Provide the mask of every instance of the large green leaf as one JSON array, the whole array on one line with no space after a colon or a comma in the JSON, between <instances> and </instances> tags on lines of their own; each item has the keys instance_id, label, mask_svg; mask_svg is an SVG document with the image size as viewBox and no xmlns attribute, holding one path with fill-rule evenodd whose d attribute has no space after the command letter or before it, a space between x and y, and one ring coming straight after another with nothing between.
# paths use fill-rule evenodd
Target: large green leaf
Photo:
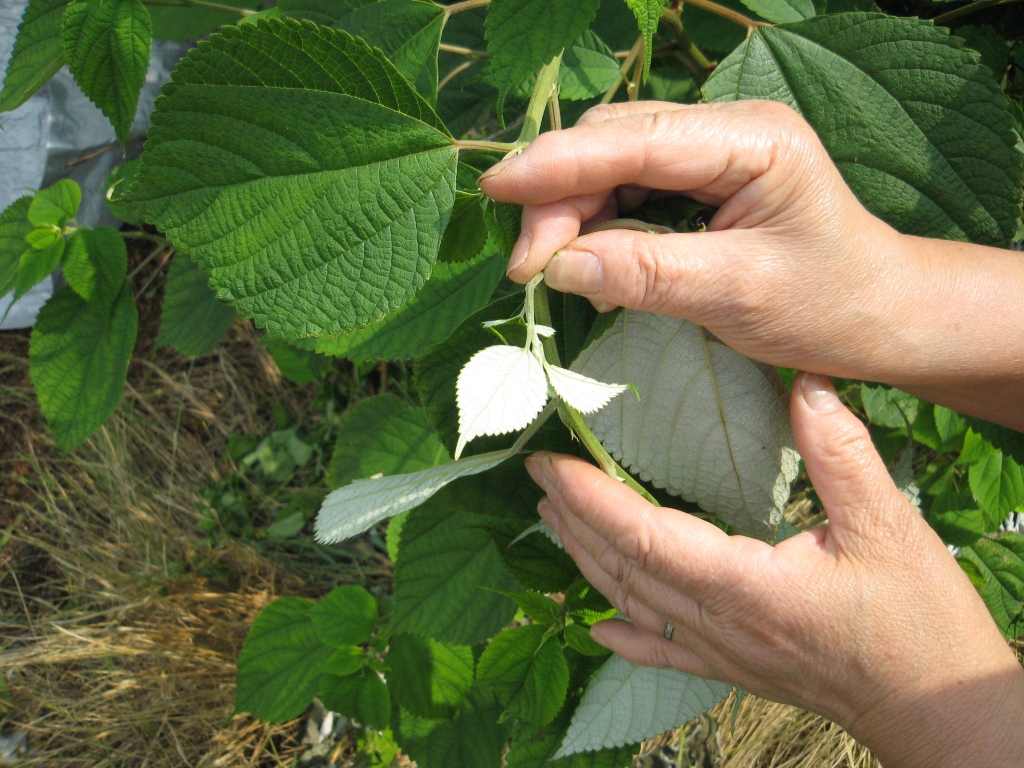
<instances>
[{"instance_id":1,"label":"large green leaf","mask_svg":"<svg viewBox=\"0 0 1024 768\"><path fill-rule=\"evenodd\" d=\"M571 2L552 2L548 0L493 0L488 7L486 30L489 52L493 57L488 68L488 77L499 89L499 115L507 94L543 67L584 32L596 16L600 0L575 0Z\"/></svg>"},{"instance_id":2,"label":"large green leaf","mask_svg":"<svg viewBox=\"0 0 1024 768\"><path fill-rule=\"evenodd\" d=\"M122 146L127 142L136 111L139 96L149 65L152 29L149 13L142 0L73 0L65 10L62 43L66 59L77 84L111 121Z\"/></svg>"},{"instance_id":3,"label":"large green leaf","mask_svg":"<svg viewBox=\"0 0 1024 768\"><path fill-rule=\"evenodd\" d=\"M248 712L268 722L283 722L298 716L317 694L323 666L335 650L319 641L309 614L314 604L299 597L284 597L276 600L261 611L254 621L242 649L237 665L237 686L235 712Z\"/></svg>"},{"instance_id":4,"label":"large green leaf","mask_svg":"<svg viewBox=\"0 0 1024 768\"><path fill-rule=\"evenodd\" d=\"M234 309L218 300L215 293L209 286L207 276L186 253L178 253L174 258L166 278L160 330L155 343L156 347L168 345L184 355L199 356L208 354L216 348L236 317Z\"/></svg>"},{"instance_id":5,"label":"large green leaf","mask_svg":"<svg viewBox=\"0 0 1024 768\"><path fill-rule=\"evenodd\" d=\"M358 360L415 358L424 353L429 346L448 337L465 318L485 305L504 273L504 260L490 251L462 263L436 263L430 278L408 303L379 320L367 326L339 336L325 336L300 341L301 345L324 354Z\"/></svg>"},{"instance_id":6,"label":"large green leaf","mask_svg":"<svg viewBox=\"0 0 1024 768\"><path fill-rule=\"evenodd\" d=\"M620 78L620 63L614 56L614 52L598 37L588 29L575 41L565 49L559 74L559 98L574 100L590 99L603 93Z\"/></svg>"},{"instance_id":7,"label":"large green leaf","mask_svg":"<svg viewBox=\"0 0 1024 768\"><path fill-rule=\"evenodd\" d=\"M512 714L522 720L541 726L548 724L562 708L568 688L570 672L560 644L554 637L546 637L546 628L537 623L506 630L491 640L481 657L478 668L478 679L489 686Z\"/></svg>"},{"instance_id":8,"label":"large green leaf","mask_svg":"<svg viewBox=\"0 0 1024 768\"><path fill-rule=\"evenodd\" d=\"M373 631L378 617L377 602L371 594L361 587L353 585L344 585L335 588L309 611L309 616L321 642L335 647L357 645L364 643Z\"/></svg>"},{"instance_id":9,"label":"large green leaf","mask_svg":"<svg viewBox=\"0 0 1024 768\"><path fill-rule=\"evenodd\" d=\"M324 673L320 685L320 696L324 706L379 731L387 728L391 715L391 701L387 687L376 672L371 669L364 669L352 675L342 676Z\"/></svg>"},{"instance_id":10,"label":"large green leaf","mask_svg":"<svg viewBox=\"0 0 1024 768\"><path fill-rule=\"evenodd\" d=\"M35 228L27 218L27 214L32 201L32 196L24 196L11 203L0 215L0 297L4 296L15 287L21 255L28 249L24 238Z\"/></svg>"},{"instance_id":11,"label":"large green leaf","mask_svg":"<svg viewBox=\"0 0 1024 768\"><path fill-rule=\"evenodd\" d=\"M514 591L514 584L486 531L476 527L477 514L502 514L522 485L521 466L463 479L447 487L428 502L410 514L402 529L401 553L394 576L396 630L417 632L441 641L460 644L472 644L493 636L511 620L516 610L515 602L500 592Z\"/></svg>"},{"instance_id":12,"label":"large green leaf","mask_svg":"<svg viewBox=\"0 0 1024 768\"><path fill-rule=\"evenodd\" d=\"M453 716L473 684L474 676L474 657L471 647L443 644L431 639L412 634L399 634L392 637L387 658L387 675L388 685L397 703L404 709L418 716L430 718L447 718Z\"/></svg>"},{"instance_id":13,"label":"large green leaf","mask_svg":"<svg viewBox=\"0 0 1024 768\"><path fill-rule=\"evenodd\" d=\"M798 467L798 457L792 444L787 411L776 385L774 372L739 355L692 322L624 309L610 330L584 350L571 368L599 381L618 381L634 384L640 397L619 396L602 410L585 418L608 450L641 479L691 501L735 527L738 533L772 541Z\"/></svg>"},{"instance_id":14,"label":"large green leaf","mask_svg":"<svg viewBox=\"0 0 1024 768\"><path fill-rule=\"evenodd\" d=\"M276 335L288 338L342 333L377 320L408 301L429 277L453 203L458 151L438 117L381 52L344 32L295 21L265 21L226 29L181 62L156 109L140 172L126 200L145 220L154 222L209 271L217 294Z\"/></svg>"},{"instance_id":15,"label":"large green leaf","mask_svg":"<svg viewBox=\"0 0 1024 768\"><path fill-rule=\"evenodd\" d=\"M147 6L151 17L153 38L168 40L183 40L202 36L228 24L238 24L243 17L236 13L196 7ZM257 9L261 4L260 0L218 0L216 4L248 9Z\"/></svg>"},{"instance_id":16,"label":"large green leaf","mask_svg":"<svg viewBox=\"0 0 1024 768\"><path fill-rule=\"evenodd\" d=\"M509 725L498 721L503 710L492 694L475 686L463 702L457 715L451 720L423 718L402 710L397 736L403 750L422 768L500 768L504 746L509 734Z\"/></svg>"},{"instance_id":17,"label":"large green leaf","mask_svg":"<svg viewBox=\"0 0 1024 768\"><path fill-rule=\"evenodd\" d=\"M13 111L41 88L66 63L61 45L61 32L64 13L68 0L30 0L19 25L11 57L8 63L0 97L0 112Z\"/></svg>"},{"instance_id":18,"label":"large green leaf","mask_svg":"<svg viewBox=\"0 0 1024 768\"><path fill-rule=\"evenodd\" d=\"M996 526L1004 520L1009 513L1024 504L1024 469L1010 457L995 449L990 449L977 461L971 464L969 471L969 484L990 526Z\"/></svg>"},{"instance_id":19,"label":"large green leaf","mask_svg":"<svg viewBox=\"0 0 1024 768\"><path fill-rule=\"evenodd\" d=\"M574 709L571 704L566 706L548 726L539 729L525 723L517 724L513 732L513 744L506 757L507 768L631 768L637 748L633 744L614 748L578 753L552 761L551 759L558 750L569 724Z\"/></svg>"},{"instance_id":20,"label":"large green leaf","mask_svg":"<svg viewBox=\"0 0 1024 768\"><path fill-rule=\"evenodd\" d=\"M812 0L742 0L747 7L763 18L777 24L797 22L816 16L816 11Z\"/></svg>"},{"instance_id":21,"label":"large green leaf","mask_svg":"<svg viewBox=\"0 0 1024 768\"><path fill-rule=\"evenodd\" d=\"M380 473L386 476L419 471L450 462L450 457L435 435L425 412L407 401L389 394L383 394L360 401L347 412L340 426L334 452L326 480L333 489L357 479L371 477Z\"/></svg>"},{"instance_id":22,"label":"large green leaf","mask_svg":"<svg viewBox=\"0 0 1024 768\"><path fill-rule=\"evenodd\" d=\"M708 710L728 695L733 686L721 682L706 680L671 669L658 669L636 666L614 654L603 665L594 676L573 715L572 720L556 757L563 757L577 753L618 747L639 742L684 724Z\"/></svg>"},{"instance_id":23,"label":"large green leaf","mask_svg":"<svg viewBox=\"0 0 1024 768\"><path fill-rule=\"evenodd\" d=\"M119 402L126 378L128 365L136 338L138 319L134 298L127 284L112 305L85 301L69 287L56 293L41 310L31 337L30 352L30 372L40 406L60 447L68 452L81 444L99 428L113 412Z\"/></svg>"},{"instance_id":24,"label":"large green leaf","mask_svg":"<svg viewBox=\"0 0 1024 768\"><path fill-rule=\"evenodd\" d=\"M1024 632L1024 544L1024 536L1017 533L999 533L978 540L969 547L962 547L957 558L981 595L1000 629L1007 638L1020 637Z\"/></svg>"},{"instance_id":25,"label":"large green leaf","mask_svg":"<svg viewBox=\"0 0 1024 768\"><path fill-rule=\"evenodd\" d=\"M452 216L443 237L438 260L449 262L463 262L474 258L480 254L487 242L487 231L482 208L482 195L457 192Z\"/></svg>"},{"instance_id":26,"label":"large green leaf","mask_svg":"<svg viewBox=\"0 0 1024 768\"><path fill-rule=\"evenodd\" d=\"M975 52L963 47L962 41L928 21L863 13L846 13L819 17L783 27L757 27L741 46L721 63L703 89L710 102L755 98L778 100L795 108L812 124L851 188L871 211L905 233L1006 246L1014 235L1021 210L1021 163L1010 105Z\"/></svg>"},{"instance_id":27,"label":"large green leaf","mask_svg":"<svg viewBox=\"0 0 1024 768\"><path fill-rule=\"evenodd\" d=\"M335 27L361 38L372 46L380 48L394 65L428 102L433 103L436 99L438 79L437 55L446 15L440 5L420 0L380 0L380 2L369 3L344 15L335 23Z\"/></svg>"}]
</instances>

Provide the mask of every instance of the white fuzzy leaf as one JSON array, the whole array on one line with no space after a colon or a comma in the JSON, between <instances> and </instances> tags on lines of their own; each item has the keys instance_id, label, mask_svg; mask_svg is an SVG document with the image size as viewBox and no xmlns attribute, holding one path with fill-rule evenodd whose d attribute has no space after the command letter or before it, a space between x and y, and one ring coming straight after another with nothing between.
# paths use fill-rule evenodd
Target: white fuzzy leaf
<instances>
[{"instance_id":1,"label":"white fuzzy leaf","mask_svg":"<svg viewBox=\"0 0 1024 768\"><path fill-rule=\"evenodd\" d=\"M468 442L478 436L504 434L526 428L540 412L548 400L548 386L542 364L529 350L520 347L497 345L480 350L466 363L459 376L457 386L457 399L460 435L455 454L456 460Z\"/></svg>"},{"instance_id":2,"label":"white fuzzy leaf","mask_svg":"<svg viewBox=\"0 0 1024 768\"><path fill-rule=\"evenodd\" d=\"M547 364L546 368L551 386L561 399L583 414L593 413L601 409L616 396L628 389L626 385L610 384L595 380L576 372Z\"/></svg>"},{"instance_id":3,"label":"white fuzzy leaf","mask_svg":"<svg viewBox=\"0 0 1024 768\"><path fill-rule=\"evenodd\" d=\"M447 484L459 478L480 473L496 466L515 453L517 448L476 455L463 460L412 473L357 480L332 492L325 500L320 510L315 526L316 538L323 543L334 543L361 533L382 520L418 506Z\"/></svg>"},{"instance_id":4,"label":"white fuzzy leaf","mask_svg":"<svg viewBox=\"0 0 1024 768\"><path fill-rule=\"evenodd\" d=\"M787 410L776 387L774 372L737 354L694 323L650 313L623 310L611 329L582 353L572 369L598 380L633 381L642 400L623 396L586 420L613 457L643 479L697 504L733 526L738 533L772 541L800 460L793 447Z\"/></svg>"},{"instance_id":5,"label":"white fuzzy leaf","mask_svg":"<svg viewBox=\"0 0 1024 768\"><path fill-rule=\"evenodd\" d=\"M656 669L637 666L614 654L604 664L593 677L574 714L562 744L554 759L577 753L617 747L642 741L685 724L712 707L728 695L732 687L725 683L707 680L670 669Z\"/></svg>"}]
</instances>

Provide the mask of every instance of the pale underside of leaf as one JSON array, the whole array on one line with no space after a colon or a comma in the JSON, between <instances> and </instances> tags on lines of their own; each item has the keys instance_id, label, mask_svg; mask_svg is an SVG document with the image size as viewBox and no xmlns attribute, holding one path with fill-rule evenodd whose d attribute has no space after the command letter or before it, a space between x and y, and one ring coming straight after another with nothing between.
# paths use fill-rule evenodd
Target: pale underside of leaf
<instances>
[{"instance_id":1,"label":"pale underside of leaf","mask_svg":"<svg viewBox=\"0 0 1024 768\"><path fill-rule=\"evenodd\" d=\"M636 666L614 654L595 674L576 709L564 740L554 759L577 753L617 747L642 741L683 725L709 709L728 695L732 688L729 684L707 680L670 669L658 669Z\"/></svg>"},{"instance_id":2,"label":"pale underside of leaf","mask_svg":"<svg viewBox=\"0 0 1024 768\"><path fill-rule=\"evenodd\" d=\"M582 353L572 368L598 380L630 380L636 387L641 399L623 396L586 420L613 456L646 481L695 503L733 526L737 532L771 541L797 472L799 458L792 445L787 412L770 378L761 367L712 338L700 327L688 321L624 309L610 330Z\"/></svg>"},{"instance_id":3,"label":"pale underside of leaf","mask_svg":"<svg viewBox=\"0 0 1024 768\"><path fill-rule=\"evenodd\" d=\"M545 368L552 387L561 399L583 414L595 413L606 405L615 397L629 388L625 385L604 383L560 367L546 364Z\"/></svg>"},{"instance_id":4,"label":"pale underside of leaf","mask_svg":"<svg viewBox=\"0 0 1024 768\"><path fill-rule=\"evenodd\" d=\"M469 440L484 435L501 435L526 428L542 410L548 399L548 385L542 364L528 348L497 345L478 351L466 364L459 376L457 390L460 435L455 454L456 460Z\"/></svg>"}]
</instances>

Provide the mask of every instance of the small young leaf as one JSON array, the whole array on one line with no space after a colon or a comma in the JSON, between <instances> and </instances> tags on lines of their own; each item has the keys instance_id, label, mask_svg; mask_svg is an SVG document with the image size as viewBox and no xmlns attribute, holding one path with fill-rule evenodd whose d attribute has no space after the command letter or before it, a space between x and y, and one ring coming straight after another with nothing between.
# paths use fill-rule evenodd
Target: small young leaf
<instances>
[{"instance_id":1,"label":"small young leaf","mask_svg":"<svg viewBox=\"0 0 1024 768\"><path fill-rule=\"evenodd\" d=\"M566 552L543 535L522 535L537 524L536 507L540 494L533 495L524 492L518 495L516 505L509 507L507 511L514 513L503 517L481 517L480 526L487 531L494 542L505 565L521 587L542 592L553 593L562 591L579 577L579 569Z\"/></svg>"},{"instance_id":2,"label":"small young leaf","mask_svg":"<svg viewBox=\"0 0 1024 768\"><path fill-rule=\"evenodd\" d=\"M295 597L284 597L276 600L261 611L254 621L242 649L237 666L237 686L235 712L248 712L267 722L283 722L298 716L317 694L322 668L335 650L319 642L309 615L312 605L309 601Z\"/></svg>"},{"instance_id":3,"label":"small young leaf","mask_svg":"<svg viewBox=\"0 0 1024 768\"><path fill-rule=\"evenodd\" d=\"M1020 637L1024 632L1024 536L1017 533L999 533L978 540L969 547L962 547L957 558L974 583L1003 634L1009 639Z\"/></svg>"},{"instance_id":4,"label":"small young leaf","mask_svg":"<svg viewBox=\"0 0 1024 768\"><path fill-rule=\"evenodd\" d=\"M386 729L391 718L391 701L387 687L376 672L367 668L351 676L324 674L320 682L320 699L328 710L337 712L379 731Z\"/></svg>"},{"instance_id":5,"label":"small young leaf","mask_svg":"<svg viewBox=\"0 0 1024 768\"><path fill-rule=\"evenodd\" d=\"M567 644L582 654L592 657L602 657L610 654L610 651L593 640L588 629L580 624L570 624L565 627L564 634L565 640Z\"/></svg>"},{"instance_id":6,"label":"small young leaf","mask_svg":"<svg viewBox=\"0 0 1024 768\"><path fill-rule=\"evenodd\" d=\"M336 646L358 645L364 642L373 631L377 618L377 603L371 594L361 587L349 585L336 587L308 612L320 642L326 645Z\"/></svg>"},{"instance_id":7,"label":"small young leaf","mask_svg":"<svg viewBox=\"0 0 1024 768\"><path fill-rule=\"evenodd\" d=\"M548 386L543 366L529 349L518 347L498 345L480 350L464 366L458 380L457 397L459 412L459 440L454 456L458 460L466 444L475 437L487 435L500 435L525 429L539 414L548 401Z\"/></svg>"},{"instance_id":8,"label":"small young leaf","mask_svg":"<svg viewBox=\"0 0 1024 768\"><path fill-rule=\"evenodd\" d=\"M51 274L58 266L63 256L66 245L63 235L52 229L39 228L29 233L25 240L30 247L23 253L19 262L15 286L15 300L24 295L34 286Z\"/></svg>"},{"instance_id":9,"label":"small young leaf","mask_svg":"<svg viewBox=\"0 0 1024 768\"><path fill-rule=\"evenodd\" d=\"M867 416L872 423L891 428L904 428L906 424L904 417L912 424L915 422L921 405L918 398L894 388L865 385L861 385L861 400Z\"/></svg>"},{"instance_id":10,"label":"small young leaf","mask_svg":"<svg viewBox=\"0 0 1024 768\"><path fill-rule=\"evenodd\" d=\"M595 380L572 371L545 363L545 369L552 387L561 399L583 414L595 413L606 405L615 397L628 389L627 385L610 384Z\"/></svg>"},{"instance_id":11,"label":"small young leaf","mask_svg":"<svg viewBox=\"0 0 1024 768\"><path fill-rule=\"evenodd\" d=\"M32 201L32 196L25 196L16 200L0 214L0 297L4 296L15 287L21 257L28 248L25 238L35 227L27 220L27 213Z\"/></svg>"},{"instance_id":12,"label":"small young leaf","mask_svg":"<svg viewBox=\"0 0 1024 768\"><path fill-rule=\"evenodd\" d=\"M14 45L3 82L3 89L0 93L0 112L12 111L26 101L55 75L65 63L61 42L61 32L64 13L68 0L30 0L25 10L15 38Z\"/></svg>"},{"instance_id":13,"label":"small young leaf","mask_svg":"<svg viewBox=\"0 0 1024 768\"><path fill-rule=\"evenodd\" d=\"M219 301L215 293L208 285L208 277L186 253L178 253L174 257L166 279L160 331L155 343L155 347L170 346L182 354L199 357L211 353L221 341L236 316L232 307Z\"/></svg>"},{"instance_id":14,"label":"small young leaf","mask_svg":"<svg viewBox=\"0 0 1024 768\"><path fill-rule=\"evenodd\" d=\"M502 709L492 694L475 686L465 698L456 716L451 720L422 718L403 710L396 735L404 752L424 768L439 766L446 768L501 768L502 755L510 730L507 724L499 722Z\"/></svg>"},{"instance_id":15,"label":"small young leaf","mask_svg":"<svg viewBox=\"0 0 1024 768\"><path fill-rule=\"evenodd\" d=\"M1024 504L1024 471L1018 463L998 450L992 450L970 466L969 473L970 488L986 516L989 526L998 526L1010 512Z\"/></svg>"},{"instance_id":16,"label":"small young leaf","mask_svg":"<svg viewBox=\"0 0 1024 768\"><path fill-rule=\"evenodd\" d=\"M732 686L721 682L706 680L671 669L656 669L636 666L614 654L604 664L591 681L574 714L564 740L555 757L564 757L575 753L617 747L642 741L686 723L709 709L729 695Z\"/></svg>"},{"instance_id":17,"label":"small young leaf","mask_svg":"<svg viewBox=\"0 0 1024 768\"><path fill-rule=\"evenodd\" d=\"M817 15L812 0L743 0L744 5L764 19L776 24L783 24L802 21Z\"/></svg>"},{"instance_id":18,"label":"small young leaf","mask_svg":"<svg viewBox=\"0 0 1024 768\"><path fill-rule=\"evenodd\" d=\"M643 78L645 82L649 74L653 47L652 45L653 37L659 26L666 0L624 0L636 17L641 34L644 39L644 61Z\"/></svg>"},{"instance_id":19,"label":"small young leaf","mask_svg":"<svg viewBox=\"0 0 1024 768\"><path fill-rule=\"evenodd\" d=\"M137 333L138 316L131 289L127 284L110 305L95 299L87 303L69 287L57 292L40 311L30 342L30 373L40 406L60 447L70 452L95 432L107 419L119 403Z\"/></svg>"},{"instance_id":20,"label":"small young leaf","mask_svg":"<svg viewBox=\"0 0 1024 768\"><path fill-rule=\"evenodd\" d=\"M142 0L72 0L65 11L62 41L65 56L77 84L111 121L122 146L127 142L136 111L139 96L149 65L152 29L149 13Z\"/></svg>"},{"instance_id":21,"label":"small young leaf","mask_svg":"<svg viewBox=\"0 0 1024 768\"><path fill-rule=\"evenodd\" d=\"M934 499L928 512L928 521L946 543L961 546L969 545L979 538L985 532L997 530L1002 520L997 521L994 527L990 526L983 511L977 507L977 503L969 493L959 492L953 488L949 488Z\"/></svg>"},{"instance_id":22,"label":"small young leaf","mask_svg":"<svg viewBox=\"0 0 1024 768\"><path fill-rule=\"evenodd\" d=\"M934 409L934 420L938 434L943 444L948 443L964 435L967 429L967 423L965 418L956 412L935 404Z\"/></svg>"},{"instance_id":23,"label":"small young leaf","mask_svg":"<svg viewBox=\"0 0 1024 768\"><path fill-rule=\"evenodd\" d=\"M381 474L388 476L424 470L450 462L450 458L434 433L424 410L389 393L359 401L346 413L340 426L334 452L326 479L331 488L338 488L354 480Z\"/></svg>"},{"instance_id":24,"label":"small young leaf","mask_svg":"<svg viewBox=\"0 0 1024 768\"><path fill-rule=\"evenodd\" d=\"M298 347L281 338L273 337L266 337L264 343L274 361L284 378L296 384L305 385L325 376L331 367L331 361L322 355Z\"/></svg>"},{"instance_id":25,"label":"small young leaf","mask_svg":"<svg viewBox=\"0 0 1024 768\"><path fill-rule=\"evenodd\" d=\"M445 231L441 244L438 257L440 262L456 263L470 260L480 254L486 244L488 235L482 201L482 195L457 192L452 216Z\"/></svg>"},{"instance_id":26,"label":"small young leaf","mask_svg":"<svg viewBox=\"0 0 1024 768\"><path fill-rule=\"evenodd\" d=\"M339 676L353 675L363 669L368 664L368 656L362 648L354 645L350 646L343 646L336 649L325 663L323 669L323 673Z\"/></svg>"},{"instance_id":27,"label":"small young leaf","mask_svg":"<svg viewBox=\"0 0 1024 768\"><path fill-rule=\"evenodd\" d=\"M143 222L121 205L121 199L128 191L135 178L140 166L140 159L128 161L117 166L110 172L104 184L104 202L111 213L126 223L140 226Z\"/></svg>"},{"instance_id":28,"label":"small young leaf","mask_svg":"<svg viewBox=\"0 0 1024 768\"><path fill-rule=\"evenodd\" d=\"M81 203L82 195L79 185L71 179L64 179L35 194L28 212L28 220L37 227L62 229L76 214Z\"/></svg>"},{"instance_id":29,"label":"small young leaf","mask_svg":"<svg viewBox=\"0 0 1024 768\"><path fill-rule=\"evenodd\" d=\"M557 620L561 612L561 607L553 600L545 595L534 592L508 592L507 596L513 599L526 616L530 618L533 623L543 625L551 624Z\"/></svg>"},{"instance_id":30,"label":"small young leaf","mask_svg":"<svg viewBox=\"0 0 1024 768\"><path fill-rule=\"evenodd\" d=\"M449 718L453 716L473 684L474 674L474 659L471 647L444 644L418 635L402 633L392 637L387 658L388 671L387 676L388 685L397 703L404 709L418 716L429 718Z\"/></svg>"},{"instance_id":31,"label":"small young leaf","mask_svg":"<svg viewBox=\"0 0 1024 768\"><path fill-rule=\"evenodd\" d=\"M620 64L609 47L591 31L587 30L575 41L565 49L559 74L559 98L571 100L581 100L593 98L607 91L620 77ZM661 14L659 7L658 12L659 19ZM647 61L649 66L650 52Z\"/></svg>"},{"instance_id":32,"label":"small young leaf","mask_svg":"<svg viewBox=\"0 0 1024 768\"><path fill-rule=\"evenodd\" d=\"M485 222L490 236L497 245L503 256L508 259L521 231L522 206L494 201L489 201L485 210Z\"/></svg>"},{"instance_id":33,"label":"small young leaf","mask_svg":"<svg viewBox=\"0 0 1024 768\"><path fill-rule=\"evenodd\" d=\"M84 230L79 229L71 234L66 242L63 257L62 271L69 286L84 300L89 301L93 296L96 287L97 271L89 252Z\"/></svg>"},{"instance_id":34,"label":"small young leaf","mask_svg":"<svg viewBox=\"0 0 1024 768\"><path fill-rule=\"evenodd\" d=\"M508 710L519 719L542 726L550 722L563 706L569 682L569 669L559 642L554 638L545 638L545 627L533 624L506 630L490 641L480 659L477 674L480 681L491 687Z\"/></svg>"}]
</instances>

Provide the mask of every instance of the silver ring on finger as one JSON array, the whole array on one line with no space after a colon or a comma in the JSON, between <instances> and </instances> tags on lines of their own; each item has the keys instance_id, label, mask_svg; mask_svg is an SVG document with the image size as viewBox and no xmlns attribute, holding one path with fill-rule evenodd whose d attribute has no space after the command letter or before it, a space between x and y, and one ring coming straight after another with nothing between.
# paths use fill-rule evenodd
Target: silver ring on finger
<instances>
[{"instance_id":1,"label":"silver ring on finger","mask_svg":"<svg viewBox=\"0 0 1024 768\"><path fill-rule=\"evenodd\" d=\"M666 641L671 641L674 633L674 626L670 623L666 623L665 629L663 634Z\"/></svg>"}]
</instances>

